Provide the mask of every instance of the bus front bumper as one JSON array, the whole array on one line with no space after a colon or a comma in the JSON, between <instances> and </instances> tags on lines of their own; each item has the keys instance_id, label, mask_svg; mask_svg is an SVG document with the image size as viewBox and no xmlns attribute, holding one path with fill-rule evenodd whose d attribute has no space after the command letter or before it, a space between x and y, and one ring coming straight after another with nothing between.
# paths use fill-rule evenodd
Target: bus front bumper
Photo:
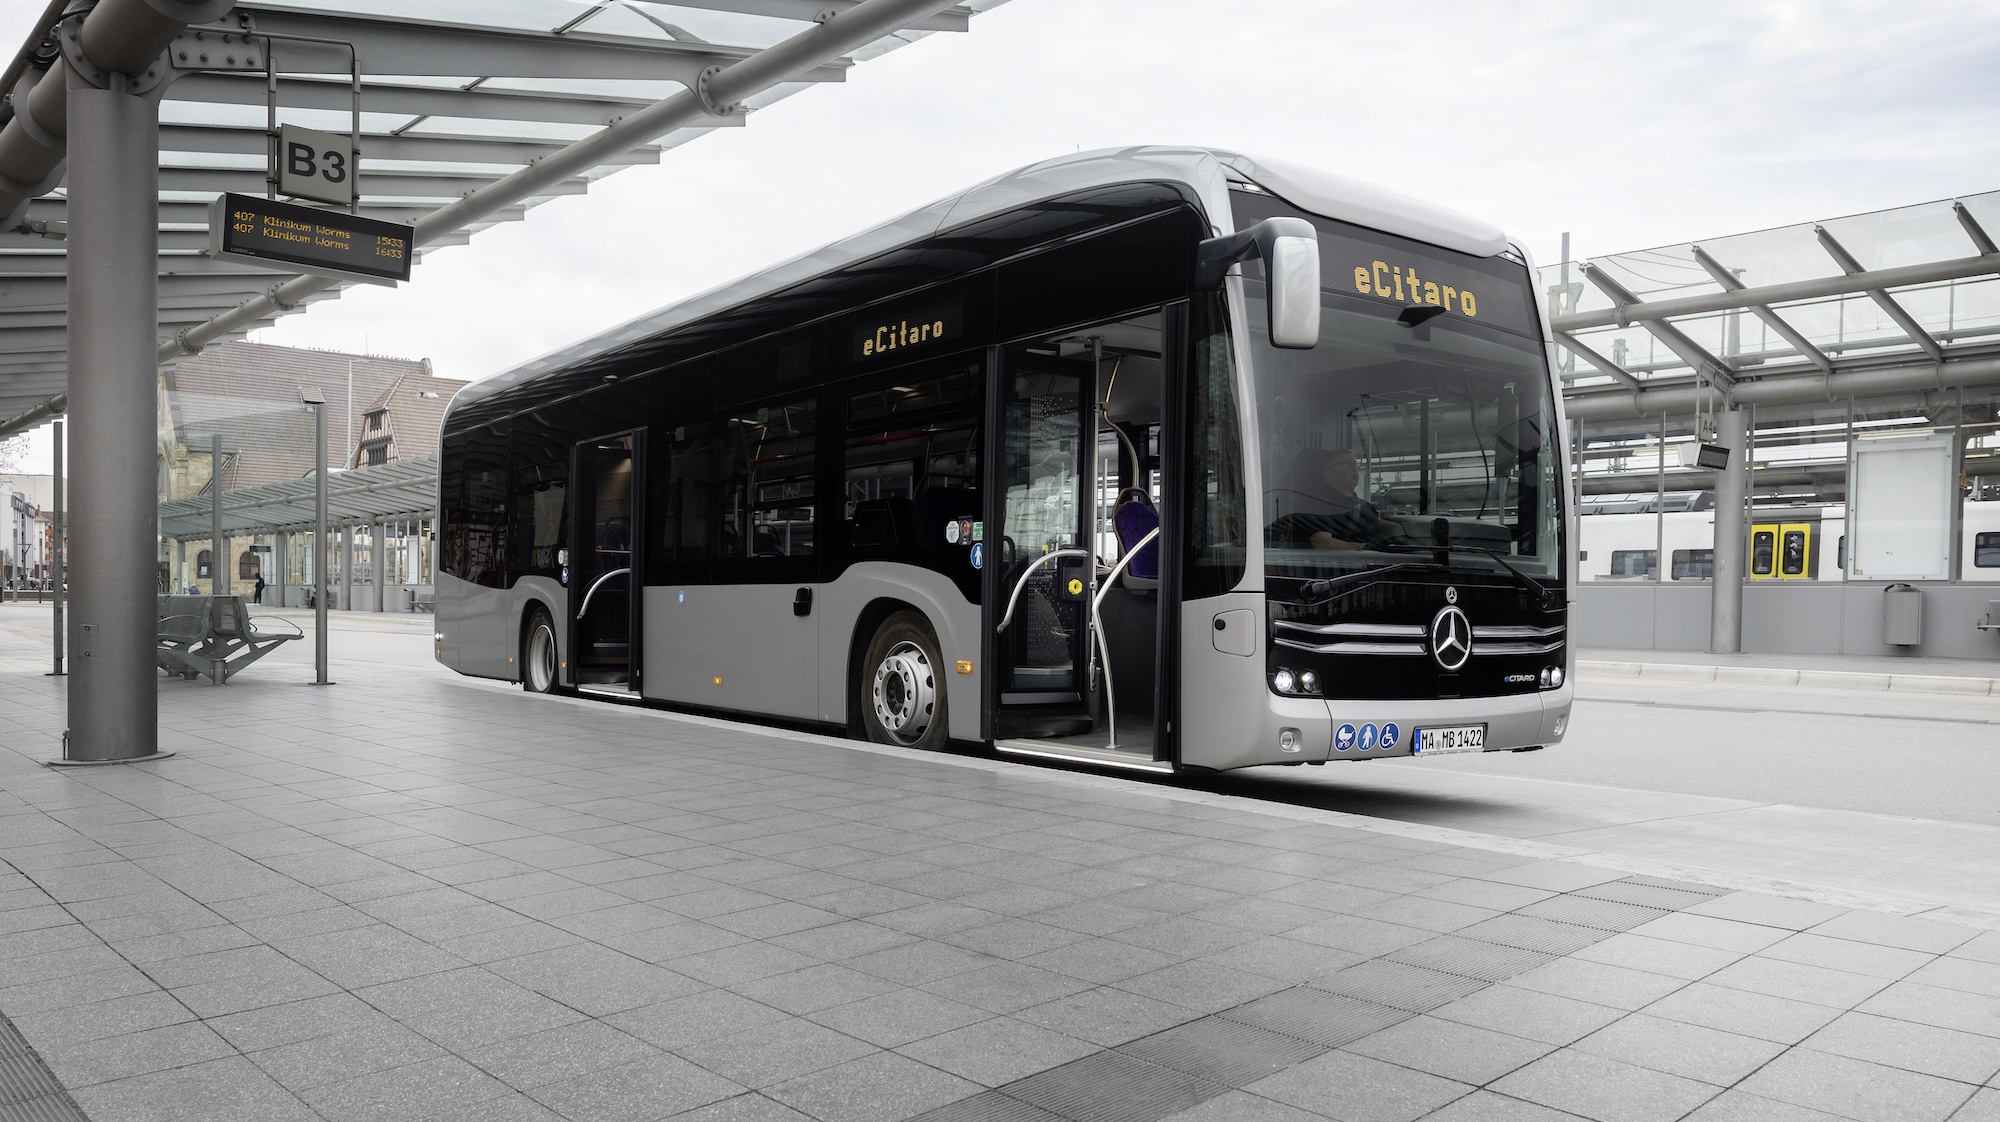
<instances>
[{"instance_id":1,"label":"bus front bumper","mask_svg":"<svg viewBox=\"0 0 2000 1122\"><path fill-rule=\"evenodd\" d=\"M1501 697L1383 701L1286 697L1270 693L1254 740L1215 755L1199 750L1183 753L1184 760L1222 768L1416 755L1419 730L1480 728L1483 752L1502 752L1557 744L1566 733L1573 697L1571 684L1556 689Z\"/></svg>"}]
</instances>

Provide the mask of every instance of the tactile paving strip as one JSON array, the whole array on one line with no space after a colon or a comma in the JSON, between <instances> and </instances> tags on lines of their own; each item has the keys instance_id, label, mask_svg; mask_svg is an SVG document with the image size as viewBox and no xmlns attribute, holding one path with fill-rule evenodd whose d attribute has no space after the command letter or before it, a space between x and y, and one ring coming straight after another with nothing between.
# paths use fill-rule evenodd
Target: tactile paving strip
<instances>
[{"instance_id":1,"label":"tactile paving strip","mask_svg":"<svg viewBox=\"0 0 2000 1122\"><path fill-rule=\"evenodd\" d=\"M0 1117L10 1122L88 1122L88 1118L63 1088L49 1069L4 1015L0 1015Z\"/></svg>"}]
</instances>

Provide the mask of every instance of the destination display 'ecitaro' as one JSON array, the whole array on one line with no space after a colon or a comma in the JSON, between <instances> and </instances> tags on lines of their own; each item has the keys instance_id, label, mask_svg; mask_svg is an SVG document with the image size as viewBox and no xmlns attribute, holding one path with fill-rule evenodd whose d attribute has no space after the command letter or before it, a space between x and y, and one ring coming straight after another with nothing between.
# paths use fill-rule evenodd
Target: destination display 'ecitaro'
<instances>
[{"instance_id":1,"label":"destination display 'ecitaro'","mask_svg":"<svg viewBox=\"0 0 2000 1122\"><path fill-rule=\"evenodd\" d=\"M212 205L211 238L219 254L252 257L312 272L389 284L410 279L414 227L246 195L225 194Z\"/></svg>"}]
</instances>

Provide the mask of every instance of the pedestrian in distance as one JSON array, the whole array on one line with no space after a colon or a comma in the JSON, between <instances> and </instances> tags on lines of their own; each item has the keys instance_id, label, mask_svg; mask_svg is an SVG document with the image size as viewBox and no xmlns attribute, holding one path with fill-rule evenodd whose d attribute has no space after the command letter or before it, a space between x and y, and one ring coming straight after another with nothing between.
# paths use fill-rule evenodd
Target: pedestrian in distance
<instances>
[{"instance_id":1,"label":"pedestrian in distance","mask_svg":"<svg viewBox=\"0 0 2000 1122\"><path fill-rule=\"evenodd\" d=\"M253 603L261 605L266 583L260 572L255 577L253 588Z\"/></svg>"}]
</instances>

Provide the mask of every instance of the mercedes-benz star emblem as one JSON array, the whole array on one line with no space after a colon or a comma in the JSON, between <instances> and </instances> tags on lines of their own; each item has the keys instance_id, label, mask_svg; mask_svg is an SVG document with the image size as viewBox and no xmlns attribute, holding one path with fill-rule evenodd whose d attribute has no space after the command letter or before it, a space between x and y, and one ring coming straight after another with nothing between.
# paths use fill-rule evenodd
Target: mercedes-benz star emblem
<instances>
[{"instance_id":1,"label":"mercedes-benz star emblem","mask_svg":"<svg viewBox=\"0 0 2000 1122\"><path fill-rule=\"evenodd\" d=\"M1459 598L1458 593L1455 587L1448 586L1445 591L1445 598L1447 603L1455 605Z\"/></svg>"},{"instance_id":2,"label":"mercedes-benz star emblem","mask_svg":"<svg viewBox=\"0 0 2000 1122\"><path fill-rule=\"evenodd\" d=\"M1450 673L1458 670L1469 660L1472 635L1471 625L1465 613L1455 606L1447 606L1437 613L1429 628L1429 634L1431 653L1440 667Z\"/></svg>"}]
</instances>

